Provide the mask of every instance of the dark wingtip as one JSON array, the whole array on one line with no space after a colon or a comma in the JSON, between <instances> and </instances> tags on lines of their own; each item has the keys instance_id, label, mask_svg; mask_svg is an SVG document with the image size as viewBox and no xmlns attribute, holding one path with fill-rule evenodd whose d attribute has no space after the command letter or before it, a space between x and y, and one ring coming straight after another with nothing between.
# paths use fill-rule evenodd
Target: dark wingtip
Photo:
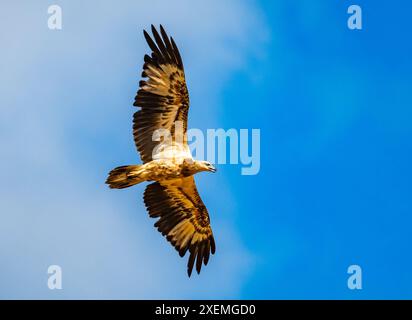
<instances>
[{"instance_id":1,"label":"dark wingtip","mask_svg":"<svg viewBox=\"0 0 412 320\"><path fill-rule=\"evenodd\" d=\"M157 31L154 25L152 23L151 25L151 29L153 33L157 32Z\"/></svg>"},{"instance_id":2,"label":"dark wingtip","mask_svg":"<svg viewBox=\"0 0 412 320\"><path fill-rule=\"evenodd\" d=\"M192 247L191 249L190 247L190 255L188 261L187 268L189 278L191 276L194 264L197 253L197 249L196 247Z\"/></svg>"},{"instance_id":3,"label":"dark wingtip","mask_svg":"<svg viewBox=\"0 0 412 320\"><path fill-rule=\"evenodd\" d=\"M214 237L212 236L210 240L211 248L211 253L214 254L215 254L216 248Z\"/></svg>"},{"instance_id":4,"label":"dark wingtip","mask_svg":"<svg viewBox=\"0 0 412 320\"><path fill-rule=\"evenodd\" d=\"M179 252L179 256L182 257L185 255L185 251L181 250Z\"/></svg>"},{"instance_id":5,"label":"dark wingtip","mask_svg":"<svg viewBox=\"0 0 412 320\"><path fill-rule=\"evenodd\" d=\"M161 32L166 34L166 32L163 26L162 25L161 23L160 25L160 30Z\"/></svg>"},{"instance_id":6,"label":"dark wingtip","mask_svg":"<svg viewBox=\"0 0 412 320\"><path fill-rule=\"evenodd\" d=\"M151 40L150 36L146 30L143 30L143 33L145 38L148 43L149 39L148 41L149 38Z\"/></svg>"}]
</instances>

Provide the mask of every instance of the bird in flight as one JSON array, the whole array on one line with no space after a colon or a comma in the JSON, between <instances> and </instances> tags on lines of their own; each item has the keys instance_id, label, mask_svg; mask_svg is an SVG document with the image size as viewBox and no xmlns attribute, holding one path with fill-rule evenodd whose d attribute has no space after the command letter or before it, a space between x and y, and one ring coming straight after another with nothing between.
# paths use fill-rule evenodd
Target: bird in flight
<instances>
[{"instance_id":1,"label":"bird in flight","mask_svg":"<svg viewBox=\"0 0 412 320\"><path fill-rule=\"evenodd\" d=\"M204 171L216 172L215 166L206 161L200 161L193 159L187 141L187 121L189 106L189 98L181 55L173 39L166 34L164 29L160 24L160 34L153 25L151 27L154 41L145 30L144 36L151 50L151 55L144 55L144 60L142 76L133 106L140 107L133 117L133 134L135 143L143 164L120 166L111 171L106 181L110 188L120 189L129 187L145 181L153 182L146 187L143 199L151 218L159 218L154 225L179 253L182 258L189 250L189 256L187 268L189 278L196 263L197 274L201 271L202 264L207 265L210 253L215 254L215 242L210 223L209 214L197 190L193 174Z\"/></svg>"}]
</instances>

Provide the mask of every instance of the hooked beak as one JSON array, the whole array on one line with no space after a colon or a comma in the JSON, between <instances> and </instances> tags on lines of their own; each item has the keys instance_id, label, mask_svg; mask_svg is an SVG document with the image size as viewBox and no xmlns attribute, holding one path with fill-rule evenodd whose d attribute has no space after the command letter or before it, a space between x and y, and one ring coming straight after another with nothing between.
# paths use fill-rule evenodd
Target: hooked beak
<instances>
[{"instance_id":1,"label":"hooked beak","mask_svg":"<svg viewBox=\"0 0 412 320\"><path fill-rule=\"evenodd\" d=\"M217 170L214 166L212 166L209 171L215 173Z\"/></svg>"}]
</instances>

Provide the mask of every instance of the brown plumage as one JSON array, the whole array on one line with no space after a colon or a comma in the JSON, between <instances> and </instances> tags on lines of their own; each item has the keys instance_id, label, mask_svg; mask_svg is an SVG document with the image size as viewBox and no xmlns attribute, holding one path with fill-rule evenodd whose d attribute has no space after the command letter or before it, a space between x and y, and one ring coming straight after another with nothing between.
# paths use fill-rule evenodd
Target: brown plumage
<instances>
[{"instance_id":1,"label":"brown plumage","mask_svg":"<svg viewBox=\"0 0 412 320\"><path fill-rule=\"evenodd\" d=\"M184 125L183 132L183 136L186 136L187 126L187 120L189 105L189 99L181 57L173 38L169 40L162 26L160 27L162 38L160 36L152 24L152 32L156 41L156 45L145 30L144 35L152 51L151 56L145 54L142 76L148 78L139 82L139 89L135 98L134 105L142 108L134 114L133 124L133 129L134 139L142 160L144 163L152 160L152 150L158 142L152 140L153 131L162 128L169 130L174 138L174 127L176 121L182 121Z\"/></svg>"},{"instance_id":2,"label":"brown plumage","mask_svg":"<svg viewBox=\"0 0 412 320\"><path fill-rule=\"evenodd\" d=\"M215 243L210 224L208 212L197 191L193 176L191 176L183 179L171 182L154 183L149 185L146 189L144 195L144 201L149 212L150 217L159 218L155 224L157 228L175 248L182 258L189 250L188 275L190 276L196 258L196 269L199 274L201 268L202 262L207 265L210 253L215 254Z\"/></svg>"},{"instance_id":3,"label":"brown plumage","mask_svg":"<svg viewBox=\"0 0 412 320\"><path fill-rule=\"evenodd\" d=\"M129 187L143 181L156 181L146 187L144 194L144 201L151 218L159 218L154 225L175 248L182 257L189 251L187 271L190 278L194 265L199 274L203 263L208 264L210 253L215 254L215 241L210 225L210 218L207 210L198 193L193 175L202 171L217 171L208 161L198 161L193 159L187 143L187 121L189 106L189 97L185 79L183 64L179 51L173 39L168 37L164 29L160 25L160 35L152 24L153 40L145 30L145 38L151 50L151 55L145 55L142 76L144 80L139 81L139 88L133 105L142 108L133 115L133 134L135 143L143 164L117 167L110 172L106 182L110 187L119 189ZM170 133L171 141L154 141L153 136L159 129L166 130Z\"/></svg>"}]
</instances>

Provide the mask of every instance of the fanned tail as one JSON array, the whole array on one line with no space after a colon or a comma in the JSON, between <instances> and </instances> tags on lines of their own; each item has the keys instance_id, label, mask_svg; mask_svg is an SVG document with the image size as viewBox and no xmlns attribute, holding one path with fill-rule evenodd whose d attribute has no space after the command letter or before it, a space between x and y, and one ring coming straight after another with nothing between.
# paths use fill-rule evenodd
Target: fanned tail
<instances>
[{"instance_id":1,"label":"fanned tail","mask_svg":"<svg viewBox=\"0 0 412 320\"><path fill-rule=\"evenodd\" d=\"M121 166L114 169L110 172L108 177L106 181L110 188L121 189L129 187L145 181L143 174L142 165L128 165L126 166Z\"/></svg>"}]
</instances>

